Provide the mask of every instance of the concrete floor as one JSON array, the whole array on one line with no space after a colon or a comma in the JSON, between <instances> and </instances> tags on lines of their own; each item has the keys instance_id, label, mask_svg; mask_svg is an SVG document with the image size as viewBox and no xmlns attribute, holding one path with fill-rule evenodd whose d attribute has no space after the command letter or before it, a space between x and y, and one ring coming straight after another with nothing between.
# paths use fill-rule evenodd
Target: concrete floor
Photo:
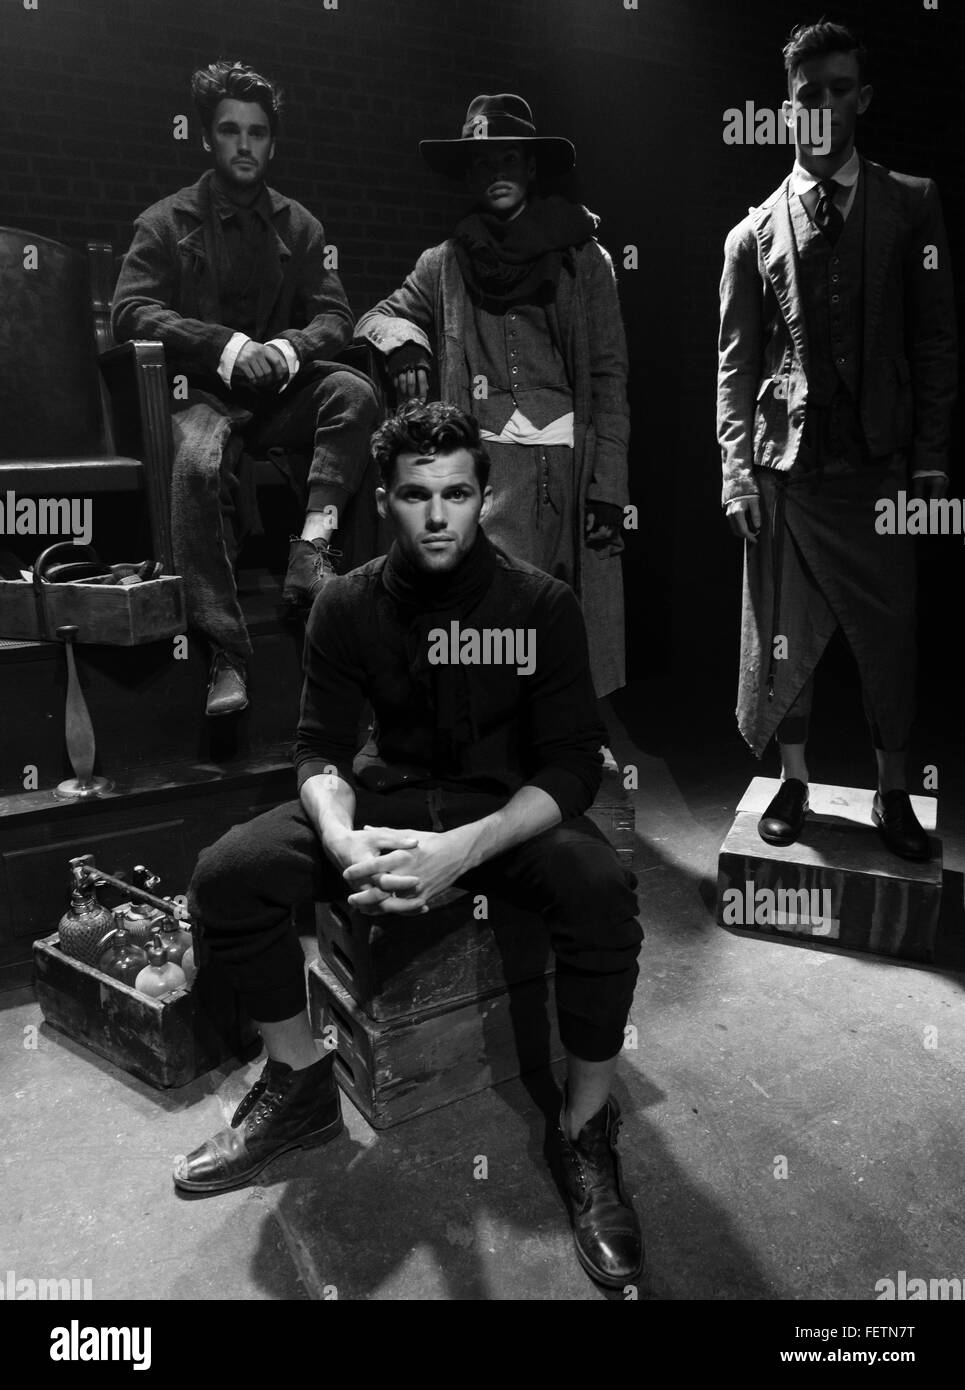
<instances>
[{"instance_id":1,"label":"concrete floor","mask_svg":"<svg viewBox=\"0 0 965 1390\"><path fill-rule=\"evenodd\" d=\"M649 1259L638 1297L655 1300L870 1299L880 1279L963 1277L963 1021L961 935L965 797L943 793L939 827L945 838L947 966L928 968L731 935L712 921L716 854L742 790L758 769L732 733L663 732L657 757L640 734L651 693L621 695L613 740L618 761L637 763L640 901L646 938L633 1016L640 1046L624 1053L617 1091L626 1115L621 1144L627 1180L645 1225ZM262 1065L218 1071L174 1093L152 1090L41 1025L35 1050L24 1045L41 1014L29 993L0 996L4 1183L0 1230L0 1275L92 1279L94 1298L157 1299L422 1299L595 1300L611 1297L585 1277L573 1256L565 1211L542 1155L553 1081L546 1073L510 1083L377 1135L345 1100L346 1132L327 1148L280 1158L254 1187L210 1199L175 1198L169 1175L171 1160L219 1128ZM475 1156L488 1158L488 1178L473 1179ZM814 780L832 780L831 766L811 766ZM859 785L857 763L837 779ZM937 1047L924 1046L928 1027L937 1028ZM783 1155L787 1179L773 1175Z\"/></svg>"}]
</instances>

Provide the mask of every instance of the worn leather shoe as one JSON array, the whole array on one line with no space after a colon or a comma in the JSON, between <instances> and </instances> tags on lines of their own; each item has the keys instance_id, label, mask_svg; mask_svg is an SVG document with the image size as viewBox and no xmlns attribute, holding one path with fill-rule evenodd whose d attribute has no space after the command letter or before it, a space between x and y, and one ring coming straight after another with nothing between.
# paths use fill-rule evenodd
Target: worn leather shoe
<instances>
[{"instance_id":1,"label":"worn leather shoe","mask_svg":"<svg viewBox=\"0 0 965 1390\"><path fill-rule=\"evenodd\" d=\"M216 650L212 660L205 711L206 715L210 717L225 715L243 710L248 706L245 664L222 650Z\"/></svg>"},{"instance_id":2,"label":"worn leather shoe","mask_svg":"<svg viewBox=\"0 0 965 1390\"><path fill-rule=\"evenodd\" d=\"M616 1152L616 1140L621 1119L618 1103L611 1096L607 1102L584 1126L575 1140L568 1140L565 1127L565 1104L560 1116L558 1136L564 1183L569 1202L575 1248L581 1264L590 1275L608 1287L620 1288L639 1277L644 1266L644 1246L639 1219L624 1190L620 1160Z\"/></svg>"},{"instance_id":3,"label":"worn leather shoe","mask_svg":"<svg viewBox=\"0 0 965 1390\"><path fill-rule=\"evenodd\" d=\"M282 1063L271 1061L253 1091L264 1081L264 1087L237 1125L220 1131L193 1152L177 1160L172 1173L176 1188L191 1192L216 1193L245 1185L279 1155L299 1147L316 1147L336 1137L343 1128L338 1090L333 1073L334 1055L328 1055L310 1067L297 1071ZM246 1106L247 1096L238 1110Z\"/></svg>"},{"instance_id":4,"label":"worn leather shoe","mask_svg":"<svg viewBox=\"0 0 965 1390\"><path fill-rule=\"evenodd\" d=\"M292 535L287 571L282 594L284 601L299 607L310 607L322 589L337 573L334 561L342 556L342 552L336 549L325 539L304 540Z\"/></svg>"},{"instance_id":5,"label":"worn leather shoe","mask_svg":"<svg viewBox=\"0 0 965 1390\"><path fill-rule=\"evenodd\" d=\"M762 839L768 843L781 846L790 844L796 841L803 827L809 807L808 785L796 778L788 778L782 782L779 789L765 810L758 823L758 831Z\"/></svg>"},{"instance_id":6,"label":"worn leather shoe","mask_svg":"<svg viewBox=\"0 0 965 1390\"><path fill-rule=\"evenodd\" d=\"M230 1122L232 1128L236 1129L264 1093L275 1076L277 1068L284 1064L278 1064L269 1056L260 1076L240 1102L235 1111Z\"/></svg>"},{"instance_id":7,"label":"worn leather shoe","mask_svg":"<svg viewBox=\"0 0 965 1390\"><path fill-rule=\"evenodd\" d=\"M903 858L919 861L931 858L931 849L928 836L915 814L908 792L901 789L893 789L884 793L876 792L872 809L872 820L887 848L893 853Z\"/></svg>"}]
</instances>

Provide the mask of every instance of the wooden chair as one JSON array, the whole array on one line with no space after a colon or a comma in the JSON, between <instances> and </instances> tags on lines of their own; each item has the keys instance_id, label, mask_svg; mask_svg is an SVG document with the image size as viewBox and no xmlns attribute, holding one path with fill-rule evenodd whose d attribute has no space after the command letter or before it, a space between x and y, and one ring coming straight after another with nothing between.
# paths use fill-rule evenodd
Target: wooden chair
<instances>
[{"instance_id":1,"label":"wooden chair","mask_svg":"<svg viewBox=\"0 0 965 1390\"><path fill-rule=\"evenodd\" d=\"M88 243L87 254L21 229L0 228L0 294L4 307L0 330L0 497L72 497L140 491L145 495L153 556L171 574L170 476L173 445L163 352L157 343L110 344L109 301L113 277L111 247L104 243Z\"/></svg>"}]
</instances>

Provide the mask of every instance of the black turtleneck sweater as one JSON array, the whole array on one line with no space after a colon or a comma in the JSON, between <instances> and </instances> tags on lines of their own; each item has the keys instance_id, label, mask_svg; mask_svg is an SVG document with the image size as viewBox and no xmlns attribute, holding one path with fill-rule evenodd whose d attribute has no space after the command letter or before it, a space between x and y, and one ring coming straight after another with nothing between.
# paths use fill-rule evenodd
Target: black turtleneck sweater
<instances>
[{"instance_id":1,"label":"black turtleneck sweater","mask_svg":"<svg viewBox=\"0 0 965 1390\"><path fill-rule=\"evenodd\" d=\"M370 700L377 719L379 752L389 768L405 765L408 784L504 794L507 800L523 785L539 786L558 803L563 820L582 814L592 803L600 786L605 729L599 719L588 661L586 632L578 602L568 585L493 548L492 579L460 628L524 630L535 657L533 674L518 674L516 664L474 665L463 668L471 684L471 720L475 735L441 749L427 681L412 670L412 623L383 583L384 556L329 582L313 606L306 633L305 676L294 759L299 784L333 766L349 785L358 786L353 770L359 722L365 700Z\"/></svg>"}]
</instances>

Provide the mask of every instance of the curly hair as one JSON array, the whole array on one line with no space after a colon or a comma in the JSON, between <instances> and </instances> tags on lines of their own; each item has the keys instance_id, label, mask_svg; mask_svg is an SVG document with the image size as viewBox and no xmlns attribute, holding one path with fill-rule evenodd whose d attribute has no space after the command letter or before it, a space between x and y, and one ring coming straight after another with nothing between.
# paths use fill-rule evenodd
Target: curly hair
<instances>
[{"instance_id":1,"label":"curly hair","mask_svg":"<svg viewBox=\"0 0 965 1390\"><path fill-rule=\"evenodd\" d=\"M812 24L799 24L792 30L783 51L784 63L789 82L799 67L810 59L837 52L854 53L857 62L860 84L865 84L868 64L868 52L865 46L847 27L822 19Z\"/></svg>"},{"instance_id":2,"label":"curly hair","mask_svg":"<svg viewBox=\"0 0 965 1390\"><path fill-rule=\"evenodd\" d=\"M489 457L481 441L477 421L454 405L441 402L422 403L417 401L407 401L374 432L371 443L372 456L378 467L380 482L386 489L391 488L397 457L405 452L427 455L446 454L461 449L467 450L473 458L476 476L481 492L487 486L490 468Z\"/></svg>"},{"instance_id":3,"label":"curly hair","mask_svg":"<svg viewBox=\"0 0 965 1390\"><path fill-rule=\"evenodd\" d=\"M192 96L206 134L210 136L215 113L220 102L229 99L260 104L268 119L271 136L276 136L282 103L282 94L279 88L248 65L238 61L232 62L222 59L194 72L191 81Z\"/></svg>"}]
</instances>

